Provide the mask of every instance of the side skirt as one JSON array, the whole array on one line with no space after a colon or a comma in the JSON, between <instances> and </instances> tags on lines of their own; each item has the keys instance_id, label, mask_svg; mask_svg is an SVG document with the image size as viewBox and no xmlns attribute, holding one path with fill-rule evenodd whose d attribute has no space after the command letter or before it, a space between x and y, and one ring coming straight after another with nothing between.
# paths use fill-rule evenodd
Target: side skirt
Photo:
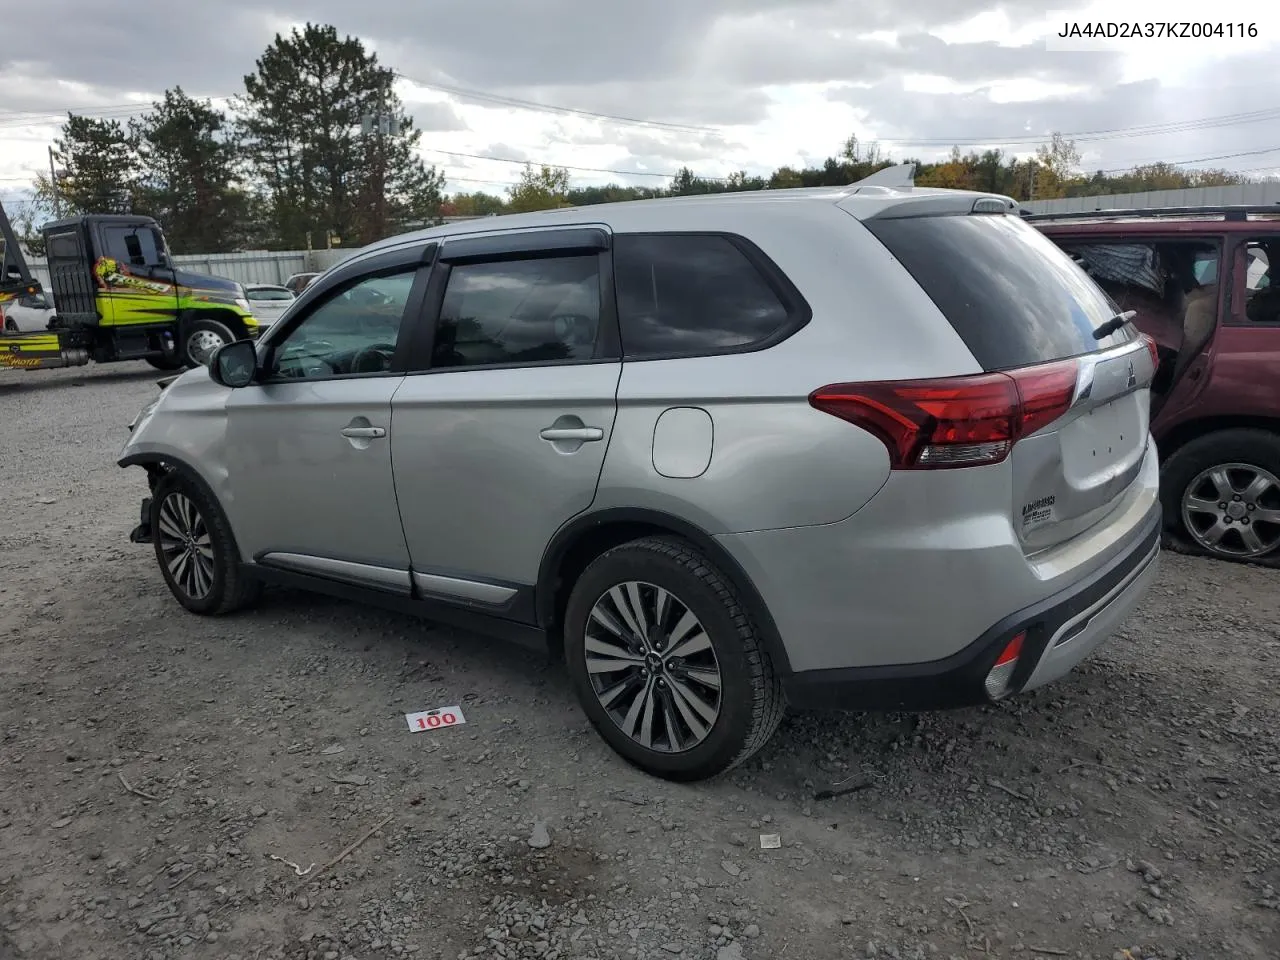
<instances>
[{"instance_id":1,"label":"side skirt","mask_svg":"<svg viewBox=\"0 0 1280 960\"><path fill-rule=\"evenodd\" d=\"M244 573L265 583L312 592L410 615L504 640L544 654L548 649L546 633L541 628L439 600L419 598L303 573L255 564L241 564Z\"/></svg>"}]
</instances>

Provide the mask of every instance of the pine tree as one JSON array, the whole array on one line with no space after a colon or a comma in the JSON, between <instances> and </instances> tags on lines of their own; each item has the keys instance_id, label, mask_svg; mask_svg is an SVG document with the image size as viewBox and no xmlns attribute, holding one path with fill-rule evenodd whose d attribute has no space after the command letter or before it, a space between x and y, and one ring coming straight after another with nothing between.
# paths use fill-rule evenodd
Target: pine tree
<instances>
[{"instance_id":1,"label":"pine tree","mask_svg":"<svg viewBox=\"0 0 1280 960\"><path fill-rule=\"evenodd\" d=\"M166 91L162 102L154 103L152 111L130 125L141 173L137 191L137 206L160 222L173 253L224 252L236 249L246 236L247 198L237 183L237 153L227 118L207 101L194 100L178 88Z\"/></svg>"},{"instance_id":2,"label":"pine tree","mask_svg":"<svg viewBox=\"0 0 1280 960\"><path fill-rule=\"evenodd\" d=\"M300 31L294 28L288 37L278 35L256 63L257 71L245 77L246 92L239 104L247 161L263 190L276 242L289 247L305 246L308 234L317 239L336 233L345 246L366 243L402 229L406 223L436 215L442 198L443 174L423 163L414 150L422 133L414 129L393 89L394 71L383 67L356 37L339 37L336 27L308 24Z\"/></svg>"},{"instance_id":3,"label":"pine tree","mask_svg":"<svg viewBox=\"0 0 1280 960\"><path fill-rule=\"evenodd\" d=\"M58 180L58 198L65 214L123 213L132 212L136 194L138 169L137 158L125 129L117 120L94 118L69 114L60 137L55 140L54 161L66 171Z\"/></svg>"}]
</instances>

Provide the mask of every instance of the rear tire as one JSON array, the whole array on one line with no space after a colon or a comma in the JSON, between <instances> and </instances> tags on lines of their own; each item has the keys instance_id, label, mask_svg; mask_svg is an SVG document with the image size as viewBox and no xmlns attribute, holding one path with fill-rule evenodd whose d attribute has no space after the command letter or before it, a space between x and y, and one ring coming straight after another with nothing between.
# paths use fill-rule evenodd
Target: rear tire
<instances>
[{"instance_id":1,"label":"rear tire","mask_svg":"<svg viewBox=\"0 0 1280 960\"><path fill-rule=\"evenodd\" d=\"M179 357L176 356L172 357L150 357L146 358L146 362L154 368L163 371L170 371L184 368L187 364Z\"/></svg>"},{"instance_id":2,"label":"rear tire","mask_svg":"<svg viewBox=\"0 0 1280 960\"><path fill-rule=\"evenodd\" d=\"M200 318L190 322L183 327L182 338L179 353L185 366L191 368L206 366L214 350L221 346L235 341L236 337L230 328L219 321L207 318Z\"/></svg>"},{"instance_id":3,"label":"rear tire","mask_svg":"<svg viewBox=\"0 0 1280 960\"><path fill-rule=\"evenodd\" d=\"M1166 527L1209 556L1232 560L1257 560L1280 557L1280 435L1261 429L1237 428L1214 432L1190 441L1170 455L1162 467L1161 495Z\"/></svg>"},{"instance_id":4,"label":"rear tire","mask_svg":"<svg viewBox=\"0 0 1280 960\"><path fill-rule=\"evenodd\" d=\"M694 781L712 777L736 767L763 747L778 727L786 707L781 686L759 636L729 578L691 545L675 538L655 537L629 542L605 552L588 566L572 589L565 615L564 644L567 666L585 712L598 733L621 757L652 775L675 781Z\"/></svg>"},{"instance_id":5,"label":"rear tire","mask_svg":"<svg viewBox=\"0 0 1280 960\"><path fill-rule=\"evenodd\" d=\"M4 328L7 333L16 333L20 332L16 321L11 318L5 318Z\"/></svg>"},{"instance_id":6,"label":"rear tire","mask_svg":"<svg viewBox=\"0 0 1280 960\"><path fill-rule=\"evenodd\" d=\"M190 612L203 615L225 615L255 602L261 591L261 584L241 571L239 554L227 517L216 500L201 483L176 470L164 475L154 486L150 517L151 537L162 576L176 600Z\"/></svg>"}]
</instances>

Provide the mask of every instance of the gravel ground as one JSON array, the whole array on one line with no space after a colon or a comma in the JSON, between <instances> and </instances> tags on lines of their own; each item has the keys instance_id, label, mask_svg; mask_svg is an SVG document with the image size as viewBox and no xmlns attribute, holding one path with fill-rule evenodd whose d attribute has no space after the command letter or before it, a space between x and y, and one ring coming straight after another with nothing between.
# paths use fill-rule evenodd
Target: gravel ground
<instances>
[{"instance_id":1,"label":"gravel ground","mask_svg":"<svg viewBox=\"0 0 1280 960\"><path fill-rule=\"evenodd\" d=\"M722 780L682 787L647 778L621 763L590 730L562 672L524 651L408 618L294 592L269 591L259 609L222 620L187 616L167 595L149 548L126 542L146 480L113 464L129 418L157 390L151 368L131 364L44 373L0 373L3 493L0 558L0 958L491 958L948 958L952 957L1259 958L1280 956L1280 754L1276 692L1280 674L1280 572L1168 554L1150 598L1113 643L1061 684L1008 705L926 716L793 714L757 760ZM410 734L404 712L461 704L467 725ZM852 791L819 800L836 782Z\"/></svg>"}]
</instances>

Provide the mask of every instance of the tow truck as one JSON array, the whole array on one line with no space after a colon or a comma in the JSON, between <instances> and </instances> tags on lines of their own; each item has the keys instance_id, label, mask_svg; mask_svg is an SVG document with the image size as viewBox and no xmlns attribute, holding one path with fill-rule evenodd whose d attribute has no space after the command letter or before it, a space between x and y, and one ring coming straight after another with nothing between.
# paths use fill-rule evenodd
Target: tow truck
<instances>
[{"instance_id":1,"label":"tow truck","mask_svg":"<svg viewBox=\"0 0 1280 960\"><path fill-rule=\"evenodd\" d=\"M177 370L206 364L217 347L238 339L256 339L260 330L241 285L229 279L179 270L172 263L161 227L153 218L136 215L89 214L51 222L42 226L55 310L45 331L16 332L0 329L0 367L33 370L142 359L159 370ZM40 296L43 287L29 268L8 217L0 205L0 314L6 302Z\"/></svg>"}]
</instances>

